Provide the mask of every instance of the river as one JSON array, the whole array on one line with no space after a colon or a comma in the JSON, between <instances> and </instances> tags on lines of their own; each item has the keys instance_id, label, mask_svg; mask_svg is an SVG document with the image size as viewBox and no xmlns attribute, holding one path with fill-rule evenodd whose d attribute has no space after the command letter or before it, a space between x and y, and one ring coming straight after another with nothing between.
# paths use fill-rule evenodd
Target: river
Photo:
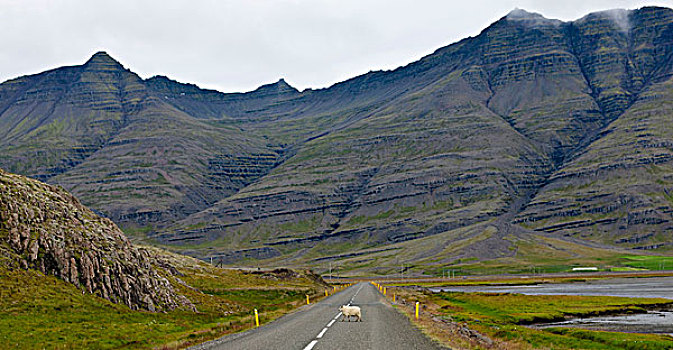
<instances>
[{"instance_id":1,"label":"river","mask_svg":"<svg viewBox=\"0 0 673 350\"><path fill-rule=\"evenodd\" d=\"M531 295L568 295L611 296L646 298L660 298L673 299L673 277L654 277L650 278L617 278L601 280L593 280L588 282L561 284L547 284L516 286L453 286L430 288L434 291L508 293L515 293ZM535 328L562 327L574 327L595 330L644 333L658 333L673 334L673 312L662 310L641 314L617 316L606 316L574 319L563 322L531 325Z\"/></svg>"},{"instance_id":2,"label":"river","mask_svg":"<svg viewBox=\"0 0 673 350\"><path fill-rule=\"evenodd\" d=\"M598 280L592 280L587 282L558 284L547 284L512 286L452 286L429 288L435 292L444 291L469 292L515 293L533 295L581 295L612 296L673 299L673 277L652 277L650 278L617 278Z\"/></svg>"}]
</instances>

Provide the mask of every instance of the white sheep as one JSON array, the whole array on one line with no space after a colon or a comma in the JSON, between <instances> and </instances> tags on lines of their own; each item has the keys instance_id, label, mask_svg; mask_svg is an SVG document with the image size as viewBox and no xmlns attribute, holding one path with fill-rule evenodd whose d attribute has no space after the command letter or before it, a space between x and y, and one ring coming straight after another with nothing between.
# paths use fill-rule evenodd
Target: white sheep
<instances>
[{"instance_id":1,"label":"white sheep","mask_svg":"<svg viewBox=\"0 0 673 350\"><path fill-rule=\"evenodd\" d=\"M350 323L350 317L352 316L356 316L358 321L362 322L361 312L360 307L356 306L352 306L342 305L339 309L341 312L343 316L341 320L342 323L347 316Z\"/></svg>"}]
</instances>

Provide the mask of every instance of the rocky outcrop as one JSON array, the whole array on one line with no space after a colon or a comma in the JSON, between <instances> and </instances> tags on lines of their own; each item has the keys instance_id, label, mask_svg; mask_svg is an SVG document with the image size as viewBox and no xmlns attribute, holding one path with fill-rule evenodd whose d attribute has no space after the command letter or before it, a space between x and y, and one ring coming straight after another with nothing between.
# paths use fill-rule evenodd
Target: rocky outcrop
<instances>
[{"instance_id":1,"label":"rocky outcrop","mask_svg":"<svg viewBox=\"0 0 673 350\"><path fill-rule=\"evenodd\" d=\"M134 247L111 220L99 217L85 207L75 198L61 188L44 184L22 176L10 174L0 170L0 244L8 248L16 258L16 264L22 269L35 269L58 277L81 288L85 292L92 293L114 302L128 305L131 309L142 309L152 311L193 307L185 297L178 294L166 278L162 276L155 266L148 252Z\"/></svg>"}]
</instances>

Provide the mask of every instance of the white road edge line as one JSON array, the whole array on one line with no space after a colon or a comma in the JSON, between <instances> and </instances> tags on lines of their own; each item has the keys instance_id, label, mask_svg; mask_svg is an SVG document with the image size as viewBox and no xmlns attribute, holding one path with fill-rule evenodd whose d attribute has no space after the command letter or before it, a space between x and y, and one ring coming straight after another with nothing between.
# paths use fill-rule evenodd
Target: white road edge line
<instances>
[{"instance_id":1,"label":"white road edge line","mask_svg":"<svg viewBox=\"0 0 673 350\"><path fill-rule=\"evenodd\" d=\"M331 327L336 320L337 319L335 319L331 320L328 324L327 327ZM338 315L337 316L338 318Z\"/></svg>"},{"instance_id":2,"label":"white road edge line","mask_svg":"<svg viewBox=\"0 0 673 350\"><path fill-rule=\"evenodd\" d=\"M325 327L327 328L323 328L323 330L318 334L316 338L318 338L318 339L322 338L322 337L327 330L329 328Z\"/></svg>"},{"instance_id":3,"label":"white road edge line","mask_svg":"<svg viewBox=\"0 0 673 350\"><path fill-rule=\"evenodd\" d=\"M334 318L334 320L338 319L338 318L340 315L341 314L337 314Z\"/></svg>"},{"instance_id":4,"label":"white road edge line","mask_svg":"<svg viewBox=\"0 0 673 350\"><path fill-rule=\"evenodd\" d=\"M310 342L303 350L310 350L317 344L317 340L314 340Z\"/></svg>"}]
</instances>

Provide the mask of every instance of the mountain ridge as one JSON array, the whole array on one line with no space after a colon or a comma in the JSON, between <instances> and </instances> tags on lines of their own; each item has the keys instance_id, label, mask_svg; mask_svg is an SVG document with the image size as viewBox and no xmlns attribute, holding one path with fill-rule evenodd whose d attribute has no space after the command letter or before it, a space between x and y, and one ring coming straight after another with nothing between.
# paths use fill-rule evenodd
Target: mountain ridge
<instances>
[{"instance_id":1,"label":"mountain ridge","mask_svg":"<svg viewBox=\"0 0 673 350\"><path fill-rule=\"evenodd\" d=\"M91 57L94 73L80 72L87 64L41 73L72 81L84 77L90 85L72 84L71 88L90 86L91 102L80 111L100 110L102 128L86 126L102 135L69 148L37 157L29 150L46 148L4 134L0 147L11 155L0 166L60 183L124 226L131 236L161 244L181 244L173 247L196 256L217 256L232 260L261 257L270 262L299 262L349 251L364 251L443 233L448 242L460 240L466 229L475 240L493 227L497 233L483 242L508 257L506 237L552 233L570 239L579 234L576 227L592 229L597 233L580 235L589 244L597 243L636 248L644 242L655 247L669 238L665 233L648 234L667 230L670 210L662 200L668 191L664 183L668 134L641 131L644 143L633 143L612 155L598 150L602 142L619 143L632 137L620 129L637 122L632 107L664 117L667 107L663 102L673 62L673 14L669 8L647 7L637 10L601 11L566 23L522 10L512 11L476 35L439 49L417 61L390 71L369 72L323 89L298 91L282 79L246 93L222 93L160 77L141 79L103 52ZM577 162L602 164L599 157L612 157L612 164L623 164L618 155L631 154L636 168L650 163L663 168L647 172L648 186L660 199L642 199L637 182L623 177L623 183L606 186L579 173ZM51 115L74 114L57 101L72 99L70 89L28 93L15 85L35 78L30 77L0 84L0 125L14 135L30 134L11 122L13 116L27 111L17 101L2 103L12 91L38 106L54 94ZM596 214L611 216L606 200L614 200L619 186L626 188L628 200L648 208L634 226L619 224L615 239L608 233L621 218L586 218ZM76 128L67 123L60 130L51 123L47 133L38 123L35 130L58 136ZM642 155L641 146L660 150L654 157ZM569 217L579 217L577 227L562 224ZM44 119L41 113L29 113L27 120ZM99 85L100 81L117 81L116 85ZM482 250L475 258L488 258ZM426 256L442 256L430 250Z\"/></svg>"}]
</instances>

